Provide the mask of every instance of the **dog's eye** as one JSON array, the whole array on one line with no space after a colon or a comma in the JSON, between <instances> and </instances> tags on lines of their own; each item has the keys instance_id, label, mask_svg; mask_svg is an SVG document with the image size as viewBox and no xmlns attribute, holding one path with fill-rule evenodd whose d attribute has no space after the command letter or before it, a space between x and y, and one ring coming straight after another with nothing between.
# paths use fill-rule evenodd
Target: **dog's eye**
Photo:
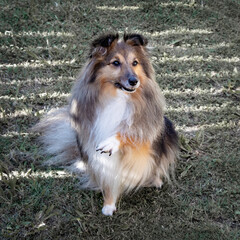
<instances>
[{"instance_id":1,"label":"dog's eye","mask_svg":"<svg viewBox=\"0 0 240 240\"><path fill-rule=\"evenodd\" d=\"M116 61L112 62L113 65L117 67L118 66L120 66L120 62L119 61Z\"/></svg>"},{"instance_id":2,"label":"dog's eye","mask_svg":"<svg viewBox=\"0 0 240 240\"><path fill-rule=\"evenodd\" d=\"M136 66L138 63L136 60L131 64L134 66Z\"/></svg>"}]
</instances>

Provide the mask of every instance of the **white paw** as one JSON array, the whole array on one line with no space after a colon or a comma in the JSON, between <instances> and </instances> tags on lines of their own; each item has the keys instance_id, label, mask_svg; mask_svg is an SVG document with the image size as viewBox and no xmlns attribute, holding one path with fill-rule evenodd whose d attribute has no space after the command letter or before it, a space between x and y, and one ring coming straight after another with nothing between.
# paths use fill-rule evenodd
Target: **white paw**
<instances>
[{"instance_id":1,"label":"white paw","mask_svg":"<svg viewBox=\"0 0 240 240\"><path fill-rule=\"evenodd\" d=\"M119 150L120 142L116 137L117 136L113 136L106 139L106 140L102 142L97 146L96 151L101 151L101 155L103 153L109 153L109 157L110 156L115 153Z\"/></svg>"},{"instance_id":2,"label":"white paw","mask_svg":"<svg viewBox=\"0 0 240 240\"><path fill-rule=\"evenodd\" d=\"M116 209L115 204L110 204L112 205L105 205L102 209L102 213L107 216L112 216L114 211L116 211Z\"/></svg>"},{"instance_id":3,"label":"white paw","mask_svg":"<svg viewBox=\"0 0 240 240\"><path fill-rule=\"evenodd\" d=\"M156 176L153 182L153 186L155 186L157 188L161 188L163 186L163 182L161 178L157 177Z\"/></svg>"}]
</instances>

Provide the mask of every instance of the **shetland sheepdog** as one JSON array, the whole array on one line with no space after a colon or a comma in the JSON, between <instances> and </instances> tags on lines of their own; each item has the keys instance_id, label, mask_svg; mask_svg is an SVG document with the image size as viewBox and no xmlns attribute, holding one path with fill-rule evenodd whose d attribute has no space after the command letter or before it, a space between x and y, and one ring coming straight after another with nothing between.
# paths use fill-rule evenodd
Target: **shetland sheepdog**
<instances>
[{"instance_id":1,"label":"shetland sheepdog","mask_svg":"<svg viewBox=\"0 0 240 240\"><path fill-rule=\"evenodd\" d=\"M153 67L150 61L146 38L139 34L125 34L121 40L118 34L108 34L98 38L92 42L88 59L72 89L71 97L67 106L50 113L35 126L34 130L42 133L41 141L44 146L45 152L51 156L47 163L51 165L66 166L72 170L77 171L83 176L79 166L85 166L85 187L102 190L104 205L101 212L105 215L112 215L116 208L116 203L120 195L140 187L151 186L161 187L164 180L169 180L174 167L178 150L177 134L174 129L172 122L164 116L164 110L165 100L155 79Z\"/></svg>"}]
</instances>

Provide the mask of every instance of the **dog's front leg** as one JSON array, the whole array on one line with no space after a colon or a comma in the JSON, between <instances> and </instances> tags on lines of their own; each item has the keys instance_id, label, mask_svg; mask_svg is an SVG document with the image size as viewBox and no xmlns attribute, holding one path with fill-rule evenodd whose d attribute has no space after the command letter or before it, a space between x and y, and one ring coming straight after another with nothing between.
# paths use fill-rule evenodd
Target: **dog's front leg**
<instances>
[{"instance_id":1,"label":"dog's front leg","mask_svg":"<svg viewBox=\"0 0 240 240\"><path fill-rule=\"evenodd\" d=\"M116 207L115 205L117 196L113 196L112 192L109 187L105 187L105 189L103 191L104 201L104 205L102 209L102 213L107 216L112 216L114 211L116 211Z\"/></svg>"},{"instance_id":2,"label":"dog's front leg","mask_svg":"<svg viewBox=\"0 0 240 240\"><path fill-rule=\"evenodd\" d=\"M103 153L109 153L109 157L110 156L115 153L119 150L120 142L117 138L117 135L113 135L115 136L112 136L103 141L97 146L96 151L101 151L101 155Z\"/></svg>"}]
</instances>

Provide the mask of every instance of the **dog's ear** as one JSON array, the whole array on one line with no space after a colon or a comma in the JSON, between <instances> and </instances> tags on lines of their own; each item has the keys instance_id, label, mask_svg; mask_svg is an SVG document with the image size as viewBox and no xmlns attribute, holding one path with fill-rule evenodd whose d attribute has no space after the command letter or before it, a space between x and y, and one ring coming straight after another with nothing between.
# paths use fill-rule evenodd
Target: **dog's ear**
<instances>
[{"instance_id":1,"label":"dog's ear","mask_svg":"<svg viewBox=\"0 0 240 240\"><path fill-rule=\"evenodd\" d=\"M145 47L147 45L148 41L146 38L139 34L128 34L124 33L124 41L128 44L132 45L133 46L143 46Z\"/></svg>"},{"instance_id":2,"label":"dog's ear","mask_svg":"<svg viewBox=\"0 0 240 240\"><path fill-rule=\"evenodd\" d=\"M91 45L90 56L90 58L97 54L105 55L107 52L113 45L119 37L118 33L114 34L109 34L101 36L94 40Z\"/></svg>"}]
</instances>

